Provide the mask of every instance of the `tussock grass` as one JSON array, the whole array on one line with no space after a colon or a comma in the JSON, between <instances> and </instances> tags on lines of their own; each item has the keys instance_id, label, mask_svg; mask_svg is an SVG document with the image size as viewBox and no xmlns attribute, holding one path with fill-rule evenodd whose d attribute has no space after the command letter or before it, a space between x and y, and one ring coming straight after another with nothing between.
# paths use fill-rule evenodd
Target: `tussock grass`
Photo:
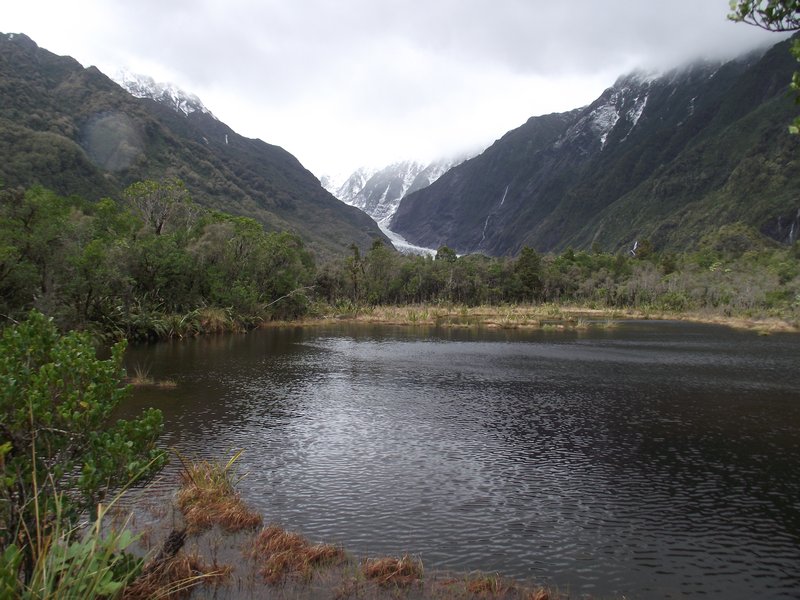
<instances>
[{"instance_id":1,"label":"tussock grass","mask_svg":"<svg viewBox=\"0 0 800 600\"><path fill-rule=\"evenodd\" d=\"M134 366L134 372L132 376L129 376L128 382L132 385L139 387L140 386L147 386L152 385L156 382L150 375L150 369L146 366L138 364Z\"/></svg>"},{"instance_id":2,"label":"tussock grass","mask_svg":"<svg viewBox=\"0 0 800 600\"><path fill-rule=\"evenodd\" d=\"M176 503L183 514L190 533L196 533L217 525L230 532L256 528L262 525L263 520L260 514L250 509L241 499L235 487L238 480L234 471L234 465L243 452L239 450L224 466L220 462L203 460L189 463L179 456L184 467L181 473L181 487L177 495Z\"/></svg>"},{"instance_id":3,"label":"tussock grass","mask_svg":"<svg viewBox=\"0 0 800 600\"><path fill-rule=\"evenodd\" d=\"M487 574L478 572L469 574L462 578L454 577L438 581L438 588L432 596L444 600L559 600L565 597L561 594L547 588L521 584L515 580L503 578L498 574Z\"/></svg>"},{"instance_id":4,"label":"tussock grass","mask_svg":"<svg viewBox=\"0 0 800 600\"><path fill-rule=\"evenodd\" d=\"M465 589L469 594L484 597L494 598L508 593L514 588L513 584L504 580L499 575L495 574L493 575L473 576L467 579L465 583Z\"/></svg>"},{"instance_id":5,"label":"tussock grass","mask_svg":"<svg viewBox=\"0 0 800 600\"><path fill-rule=\"evenodd\" d=\"M229 313L224 308L210 307L204 307L197 310L197 320L201 330L205 333L219 333L230 330L231 325L231 319Z\"/></svg>"},{"instance_id":6,"label":"tussock grass","mask_svg":"<svg viewBox=\"0 0 800 600\"><path fill-rule=\"evenodd\" d=\"M225 584L231 577L234 568L229 565L206 564L197 553L187 554L179 553L153 568L145 568L143 575L126 588L122 596L123 600L148 600L160 598L169 599L188 598L194 587L201 584L217 586Z\"/></svg>"},{"instance_id":7,"label":"tussock grass","mask_svg":"<svg viewBox=\"0 0 800 600\"><path fill-rule=\"evenodd\" d=\"M136 387L143 387L152 386L164 389L173 389L177 387L177 382L171 379L156 380L151 376L149 367L138 364L133 367L133 374L127 378L127 383L128 383Z\"/></svg>"},{"instance_id":8,"label":"tussock grass","mask_svg":"<svg viewBox=\"0 0 800 600\"><path fill-rule=\"evenodd\" d=\"M374 582L383 587L393 586L398 587L405 587L422 580L424 572L422 562L407 555L399 558L391 557L368 559L362 565L363 575L369 580Z\"/></svg>"},{"instance_id":9,"label":"tussock grass","mask_svg":"<svg viewBox=\"0 0 800 600\"><path fill-rule=\"evenodd\" d=\"M274 584L280 583L288 576L298 576L306 580L310 579L314 569L319 567L337 564L345 561L345 552L339 547L328 544L311 544L308 540L296 533L289 532L276 525L270 525L259 533L255 540L251 555L260 566L259 573L267 583Z\"/></svg>"},{"instance_id":10,"label":"tussock grass","mask_svg":"<svg viewBox=\"0 0 800 600\"><path fill-rule=\"evenodd\" d=\"M605 319L607 321L625 316L617 309L575 305L561 305L548 303L533 305L513 305L491 306L442 305L376 306L353 313L338 314L334 317L337 321L344 319L353 323L381 324L403 326L433 326L449 328L480 327L506 329L540 329L553 322L557 323L558 328L569 329L585 329L596 325L597 320Z\"/></svg>"},{"instance_id":11,"label":"tussock grass","mask_svg":"<svg viewBox=\"0 0 800 600\"><path fill-rule=\"evenodd\" d=\"M667 310L663 308L646 305L639 307L606 307L593 302L585 303L550 303L536 304L488 305L473 306L444 304L422 304L399 306L370 306L343 313L334 306L322 317L304 321L308 324L343 320L354 323L377 324L400 326L433 326L449 328L480 327L506 329L583 330L597 328L607 329L615 326L618 319L656 320L679 320L717 324L739 329L755 330L763 334L800 331L800 321L791 318L746 314L729 315L714 311Z\"/></svg>"}]
</instances>

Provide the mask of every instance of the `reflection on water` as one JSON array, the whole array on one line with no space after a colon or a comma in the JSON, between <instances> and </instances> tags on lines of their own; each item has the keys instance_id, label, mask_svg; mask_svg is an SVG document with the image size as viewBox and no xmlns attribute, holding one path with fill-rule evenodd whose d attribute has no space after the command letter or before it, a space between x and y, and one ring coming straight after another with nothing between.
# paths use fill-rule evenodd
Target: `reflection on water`
<instances>
[{"instance_id":1,"label":"reflection on water","mask_svg":"<svg viewBox=\"0 0 800 600\"><path fill-rule=\"evenodd\" d=\"M415 553L431 568L479 569L556 584L577 594L647 597L796 597L800 592L800 336L764 337L707 326L629 322L609 331L542 332L369 328L282 329L131 348L128 363L149 366L153 375L178 380L176 390L137 390L126 411L154 403L165 412L168 443L193 456L223 456L243 446L243 496L269 519L315 539L342 544L355 553Z\"/></svg>"}]
</instances>

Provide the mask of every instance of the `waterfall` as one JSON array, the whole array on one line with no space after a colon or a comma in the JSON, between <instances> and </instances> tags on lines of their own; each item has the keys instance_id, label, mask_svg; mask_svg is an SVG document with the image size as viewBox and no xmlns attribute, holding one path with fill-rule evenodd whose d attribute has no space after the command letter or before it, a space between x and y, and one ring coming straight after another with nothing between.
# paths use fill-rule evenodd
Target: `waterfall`
<instances>
[{"instance_id":1,"label":"waterfall","mask_svg":"<svg viewBox=\"0 0 800 600\"><path fill-rule=\"evenodd\" d=\"M482 237L478 245L479 248L484 241L486 236L486 232L490 218L491 218L491 212L487 217L485 221L482 233Z\"/></svg>"}]
</instances>

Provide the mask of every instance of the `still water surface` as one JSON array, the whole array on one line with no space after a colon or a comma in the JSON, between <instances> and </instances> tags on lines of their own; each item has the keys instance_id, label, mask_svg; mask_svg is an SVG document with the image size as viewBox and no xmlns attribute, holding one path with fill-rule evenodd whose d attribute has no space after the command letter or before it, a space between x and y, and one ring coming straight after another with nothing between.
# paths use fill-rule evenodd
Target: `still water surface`
<instances>
[{"instance_id":1,"label":"still water surface","mask_svg":"<svg viewBox=\"0 0 800 600\"><path fill-rule=\"evenodd\" d=\"M800 335L763 336L716 327L664 322L626 322L613 329L581 332L543 332L370 328L273 329L130 349L129 365L147 365L154 376L176 379L177 390L137 390L126 411L154 403L165 412L167 442L189 455L226 457L233 448L246 448L241 469L249 473L241 484L244 498L271 520L316 540L340 543L355 554L420 554L427 568L478 569L555 585L576 595L651 597L800 598Z\"/></svg>"}]
</instances>

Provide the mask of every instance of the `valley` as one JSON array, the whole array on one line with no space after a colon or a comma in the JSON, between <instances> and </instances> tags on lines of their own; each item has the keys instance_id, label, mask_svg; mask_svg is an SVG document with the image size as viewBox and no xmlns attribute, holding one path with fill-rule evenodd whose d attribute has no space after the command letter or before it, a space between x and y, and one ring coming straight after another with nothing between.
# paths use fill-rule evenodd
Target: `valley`
<instances>
[{"instance_id":1,"label":"valley","mask_svg":"<svg viewBox=\"0 0 800 600\"><path fill-rule=\"evenodd\" d=\"M623 72L598 97L523 119L484 147L415 154L333 176L314 173L286 146L243 135L217 117L217 106L180 87L128 71L113 76L46 49L23 33L0 33L0 552L1 597L107 598L210 597L516 599L794 596L800 588L798 481L800 314L800 135L795 135L800 37L666 68ZM493 61L480 39L502 10L458 31L428 6L435 32L415 20L413 44L391 56L394 78L359 79L384 45L405 36L398 30L336 64L313 89L303 88L321 61L317 40L334 49L343 39L333 26L287 4L281 11L251 5L253 28L266 13L303 42L265 35L250 38L237 28L227 60L211 35L195 57L175 30L146 44L175 63L200 68L211 97L231 100L223 83L235 75L259 92L269 141L297 105L309 108L297 132L331 148L324 119L337 120L345 92L356 91L358 119L336 142L332 165L358 145L358 132L377 126L374 109L423 137L450 116L429 107L400 111L444 82L453 115L471 101L459 84ZM523 93L513 84L537 63L556 86L568 55L546 56L544 49L500 68L515 74L506 96ZM502 29L503 57L534 38L532 19L514 36ZM466 63L436 61L461 34L470 36ZM487 100L500 79L488 78L471 94ZM236 5L215 13L215 27L225 27ZM377 146L360 152L374 163L389 155ZM417 71L434 78L411 86L406 78ZM800 29L799 9L791 5L788 24ZM406 22L396 13L375 30ZM605 34L595 53L615 41Z\"/></svg>"}]
</instances>

